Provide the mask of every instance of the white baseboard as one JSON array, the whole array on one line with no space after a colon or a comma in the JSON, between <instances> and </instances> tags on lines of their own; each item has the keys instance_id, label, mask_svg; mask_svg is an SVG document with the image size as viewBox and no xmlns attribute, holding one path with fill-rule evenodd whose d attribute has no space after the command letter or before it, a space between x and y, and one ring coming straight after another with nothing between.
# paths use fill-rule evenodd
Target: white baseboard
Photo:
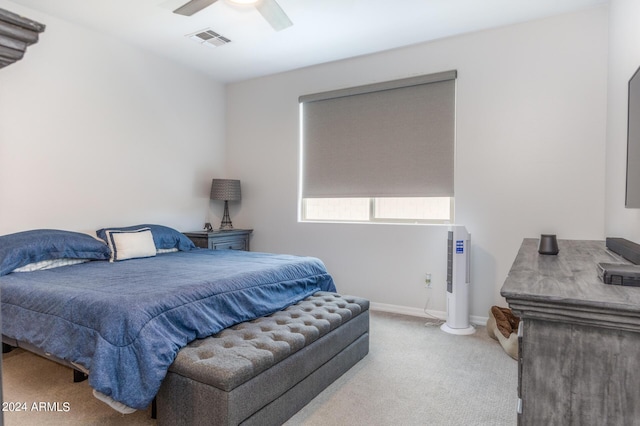
<instances>
[{"instance_id":1,"label":"white baseboard","mask_svg":"<svg viewBox=\"0 0 640 426\"><path fill-rule=\"evenodd\" d=\"M442 311L430 310L427 309L425 313L424 309L403 306L387 304L375 302L370 302L370 309L374 311L393 313L417 317L424 318L432 318L434 317L441 320L446 320L446 312ZM475 325L481 326L485 326L488 319L488 317L470 316L470 322Z\"/></svg>"},{"instance_id":2,"label":"white baseboard","mask_svg":"<svg viewBox=\"0 0 640 426\"><path fill-rule=\"evenodd\" d=\"M446 320L446 312L441 311L429 310L424 311L423 309L396 305L386 304L375 302L370 302L370 308L375 311L394 313L399 314L424 318L435 317L442 320Z\"/></svg>"}]
</instances>

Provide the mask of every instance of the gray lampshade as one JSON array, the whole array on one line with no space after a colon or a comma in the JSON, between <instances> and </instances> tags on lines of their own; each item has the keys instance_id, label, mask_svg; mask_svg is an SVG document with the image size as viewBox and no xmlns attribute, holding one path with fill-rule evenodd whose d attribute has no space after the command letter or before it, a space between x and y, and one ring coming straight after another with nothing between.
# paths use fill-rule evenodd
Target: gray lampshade
<instances>
[{"instance_id":1,"label":"gray lampshade","mask_svg":"<svg viewBox=\"0 0 640 426\"><path fill-rule=\"evenodd\" d=\"M233 201L237 201L241 200L241 191L240 180L228 179L213 179L211 188L210 199L215 200Z\"/></svg>"}]
</instances>

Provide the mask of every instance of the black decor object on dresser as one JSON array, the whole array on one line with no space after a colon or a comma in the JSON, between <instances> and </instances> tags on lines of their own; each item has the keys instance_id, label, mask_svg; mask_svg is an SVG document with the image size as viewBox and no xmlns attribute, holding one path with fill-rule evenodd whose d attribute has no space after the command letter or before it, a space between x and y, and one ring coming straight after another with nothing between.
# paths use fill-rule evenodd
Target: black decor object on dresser
<instances>
[{"instance_id":1,"label":"black decor object on dresser","mask_svg":"<svg viewBox=\"0 0 640 426\"><path fill-rule=\"evenodd\" d=\"M538 239L525 239L501 290L514 313L520 317L519 340L519 404L518 425L637 425L640 418L640 321L640 288L604 284L598 275L598 264L606 262L624 264L630 263L608 250L604 241L558 240L559 252L557 256L544 256L537 253Z\"/></svg>"},{"instance_id":2,"label":"black decor object on dresser","mask_svg":"<svg viewBox=\"0 0 640 426\"><path fill-rule=\"evenodd\" d=\"M222 230L218 230L210 232L205 231L185 232L184 235L191 239L196 246L200 248L206 248L214 250L239 250L250 251L250 236L253 230L251 229L235 229L226 231Z\"/></svg>"}]
</instances>

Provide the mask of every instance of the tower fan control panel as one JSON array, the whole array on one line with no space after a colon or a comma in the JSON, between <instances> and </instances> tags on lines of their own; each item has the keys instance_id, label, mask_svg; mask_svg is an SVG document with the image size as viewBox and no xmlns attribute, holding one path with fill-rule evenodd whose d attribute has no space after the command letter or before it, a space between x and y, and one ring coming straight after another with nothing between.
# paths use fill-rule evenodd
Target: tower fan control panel
<instances>
[{"instance_id":1,"label":"tower fan control panel","mask_svg":"<svg viewBox=\"0 0 640 426\"><path fill-rule=\"evenodd\" d=\"M453 283L453 231L448 231L447 264L447 292L452 293Z\"/></svg>"}]
</instances>

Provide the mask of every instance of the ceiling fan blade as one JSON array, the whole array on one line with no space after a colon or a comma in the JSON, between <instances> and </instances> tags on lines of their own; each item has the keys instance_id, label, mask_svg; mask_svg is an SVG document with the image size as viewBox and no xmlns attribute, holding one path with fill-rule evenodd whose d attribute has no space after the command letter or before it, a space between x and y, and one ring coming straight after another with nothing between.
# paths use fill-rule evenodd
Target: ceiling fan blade
<instances>
[{"instance_id":1,"label":"ceiling fan blade","mask_svg":"<svg viewBox=\"0 0 640 426\"><path fill-rule=\"evenodd\" d=\"M191 0L182 6L174 10L173 13L180 14L186 16L190 16L209 6L218 0Z\"/></svg>"},{"instance_id":2,"label":"ceiling fan blade","mask_svg":"<svg viewBox=\"0 0 640 426\"><path fill-rule=\"evenodd\" d=\"M268 23L272 26L275 31L280 31L293 25L293 23L275 0L261 0L255 7L262 15Z\"/></svg>"}]
</instances>

